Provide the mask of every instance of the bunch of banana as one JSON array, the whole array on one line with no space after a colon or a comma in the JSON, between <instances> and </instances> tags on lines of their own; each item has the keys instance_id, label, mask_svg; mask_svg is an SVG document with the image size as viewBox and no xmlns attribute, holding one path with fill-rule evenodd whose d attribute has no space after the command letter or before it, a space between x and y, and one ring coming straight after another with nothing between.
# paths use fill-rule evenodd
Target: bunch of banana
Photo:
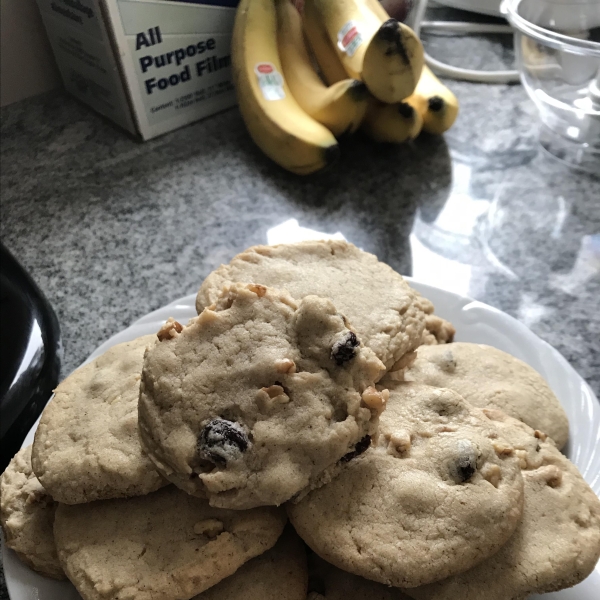
<instances>
[{"instance_id":1,"label":"bunch of banana","mask_svg":"<svg viewBox=\"0 0 600 600\"><path fill-rule=\"evenodd\" d=\"M267 156L285 168L297 174L307 174L320 170L333 162L339 154L339 146L334 136L328 129L306 113L294 98L282 74L282 68L277 43L277 16L274 0L241 0L236 13L232 42L232 62L234 83L242 116L253 140Z\"/></svg>"},{"instance_id":2,"label":"bunch of banana","mask_svg":"<svg viewBox=\"0 0 600 600\"><path fill-rule=\"evenodd\" d=\"M305 0L302 17L290 0L241 0L237 10L232 41L232 59L233 73L241 114L255 143L276 163L297 174L313 173L331 164L339 154L338 138L360 127L375 140L398 143L415 138L422 128L433 133L442 133L454 122L458 108L456 99L424 65L422 45L411 29L388 16L378 0ZM316 61L321 77L316 70L313 57ZM311 58L305 37L312 52Z\"/></svg>"},{"instance_id":3,"label":"bunch of banana","mask_svg":"<svg viewBox=\"0 0 600 600\"><path fill-rule=\"evenodd\" d=\"M353 6L356 24L357 15L364 16L364 22L381 24L371 42L370 48L387 28L393 28L396 22L400 27L399 31L408 30L412 36L408 35L406 39L416 39L419 45L412 45L414 72L418 71L417 79L393 100L383 98L377 94L376 87L365 78L365 72L370 66L377 72L384 72L383 68L365 64L367 57L374 58L375 52L364 52L362 77L373 96L381 101L371 101L362 128L373 139L380 142L399 143L414 139L422 129L428 133L441 134L452 126L458 114L458 102L453 93L441 83L423 62L423 51L418 40L410 29L390 18L378 0L306 0L303 16L305 34L324 78L331 85L353 71L348 66L347 56L340 50L345 44L333 41L324 20L319 17L316 7L326 5L338 11ZM402 74L407 82L411 73L410 69L396 71L397 82ZM365 26L359 25L356 31L365 31ZM416 114L409 114L412 106Z\"/></svg>"}]
</instances>

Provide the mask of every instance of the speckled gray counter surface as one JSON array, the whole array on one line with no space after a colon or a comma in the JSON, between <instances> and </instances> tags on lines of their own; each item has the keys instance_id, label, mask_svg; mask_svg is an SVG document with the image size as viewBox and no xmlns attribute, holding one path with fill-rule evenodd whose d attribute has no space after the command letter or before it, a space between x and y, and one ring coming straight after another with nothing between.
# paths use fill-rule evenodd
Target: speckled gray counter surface
<instances>
[{"instance_id":1,"label":"speckled gray counter surface","mask_svg":"<svg viewBox=\"0 0 600 600\"><path fill-rule=\"evenodd\" d=\"M537 142L537 111L520 85L486 85L450 82L462 108L455 127L443 137L422 136L413 143L399 147L380 146L358 136L344 144L342 160L329 172L301 179L280 169L254 148L236 108L142 145L63 93L56 92L13 105L2 111L1 235L4 243L32 275L55 308L61 325L65 351L62 375L66 376L99 344L140 317L197 288L208 272L252 244L267 243L267 230L293 217L302 226L329 233L338 232L401 272L486 302L516 317L563 354L599 395L600 381L600 180L571 170L545 154ZM454 64L488 69L512 65L512 40L487 36L483 38L425 38L430 53Z\"/></svg>"}]
</instances>

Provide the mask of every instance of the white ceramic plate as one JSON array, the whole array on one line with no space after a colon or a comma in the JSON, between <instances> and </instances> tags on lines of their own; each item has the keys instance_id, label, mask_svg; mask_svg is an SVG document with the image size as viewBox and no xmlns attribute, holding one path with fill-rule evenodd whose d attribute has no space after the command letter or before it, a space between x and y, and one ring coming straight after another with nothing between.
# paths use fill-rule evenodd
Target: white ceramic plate
<instances>
[{"instance_id":1,"label":"white ceramic plate","mask_svg":"<svg viewBox=\"0 0 600 600\"><path fill-rule=\"evenodd\" d=\"M570 441L565 451L600 497L600 405L590 388L559 353L535 335L525 326L506 314L489 306L431 286L411 281L411 285L434 303L437 314L451 321L457 328L457 341L464 341L489 344L516 356L529 364L544 376L567 412L570 423ZM79 600L79 595L69 583L56 582L37 575L18 560L12 551L6 549L3 544L3 557L6 580L11 600ZM92 360L112 346L143 335L155 333L169 316L184 323L197 314L194 307L195 295L189 295L147 315L100 346L87 360ZM572 589L542 596L547 600L597 600L600 587L600 565L587 580ZM24 446L32 443L36 424L28 434Z\"/></svg>"}]
</instances>

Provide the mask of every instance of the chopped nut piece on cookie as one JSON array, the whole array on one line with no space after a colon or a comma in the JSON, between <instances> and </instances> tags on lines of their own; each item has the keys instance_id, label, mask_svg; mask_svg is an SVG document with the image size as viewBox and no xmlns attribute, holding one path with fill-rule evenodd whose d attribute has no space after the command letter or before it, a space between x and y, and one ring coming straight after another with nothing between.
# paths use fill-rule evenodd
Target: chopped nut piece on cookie
<instances>
[{"instance_id":1,"label":"chopped nut piece on cookie","mask_svg":"<svg viewBox=\"0 0 600 600\"><path fill-rule=\"evenodd\" d=\"M224 526L222 521L213 518L200 521L194 524L194 533L201 535L204 535L212 539L216 538L224 529Z\"/></svg>"},{"instance_id":2,"label":"chopped nut piece on cookie","mask_svg":"<svg viewBox=\"0 0 600 600\"><path fill-rule=\"evenodd\" d=\"M366 406L380 413L384 410L389 397L389 391L386 389L379 391L374 387L367 387L362 394L362 399Z\"/></svg>"},{"instance_id":3,"label":"chopped nut piece on cookie","mask_svg":"<svg viewBox=\"0 0 600 600\"><path fill-rule=\"evenodd\" d=\"M410 433L406 430L400 429L392 432L389 436L388 453L398 455L404 455L410 450L411 443Z\"/></svg>"},{"instance_id":4,"label":"chopped nut piece on cookie","mask_svg":"<svg viewBox=\"0 0 600 600\"><path fill-rule=\"evenodd\" d=\"M183 330L183 326L178 322L172 318L169 318L166 322L160 329L157 334L159 341L163 341L171 339L175 337Z\"/></svg>"},{"instance_id":5,"label":"chopped nut piece on cookie","mask_svg":"<svg viewBox=\"0 0 600 600\"><path fill-rule=\"evenodd\" d=\"M293 360L289 359L281 359L276 361L275 362L275 368L278 372L283 373L296 373L296 366Z\"/></svg>"}]
</instances>

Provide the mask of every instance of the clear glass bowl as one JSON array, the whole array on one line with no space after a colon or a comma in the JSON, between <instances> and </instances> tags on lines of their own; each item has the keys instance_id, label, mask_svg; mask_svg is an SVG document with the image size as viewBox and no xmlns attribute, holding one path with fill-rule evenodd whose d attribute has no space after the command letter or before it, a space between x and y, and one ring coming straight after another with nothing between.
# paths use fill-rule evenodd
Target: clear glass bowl
<instances>
[{"instance_id":1,"label":"clear glass bowl","mask_svg":"<svg viewBox=\"0 0 600 600\"><path fill-rule=\"evenodd\" d=\"M572 165L600 175L600 0L503 0L501 11L515 29L515 47L517 66L521 74L522 83L538 108L542 123L539 140L549 152Z\"/></svg>"}]
</instances>

